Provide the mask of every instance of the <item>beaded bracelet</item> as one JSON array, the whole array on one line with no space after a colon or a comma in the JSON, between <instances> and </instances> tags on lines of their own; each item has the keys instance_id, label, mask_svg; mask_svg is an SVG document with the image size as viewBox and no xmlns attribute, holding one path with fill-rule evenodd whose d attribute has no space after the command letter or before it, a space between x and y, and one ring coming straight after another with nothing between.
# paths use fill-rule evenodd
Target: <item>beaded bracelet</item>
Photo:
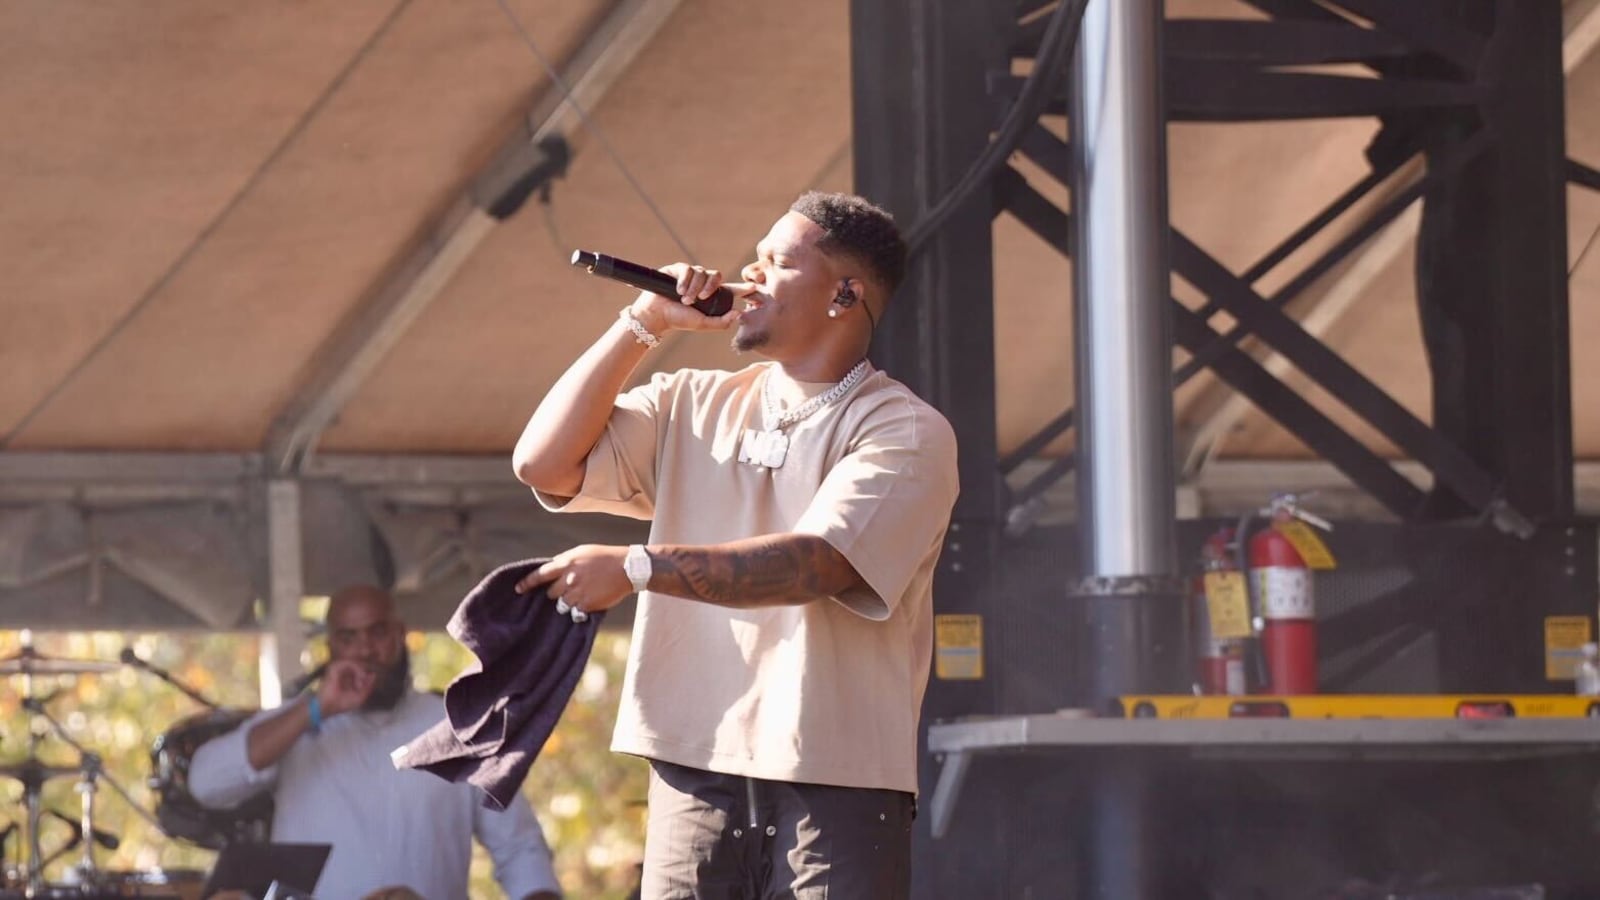
<instances>
[{"instance_id":1,"label":"beaded bracelet","mask_svg":"<svg viewBox=\"0 0 1600 900\"><path fill-rule=\"evenodd\" d=\"M634 314L631 307L623 307L619 313L619 317L627 326L633 334L637 342L643 344L649 348L654 348L660 345L660 339L646 328Z\"/></svg>"}]
</instances>

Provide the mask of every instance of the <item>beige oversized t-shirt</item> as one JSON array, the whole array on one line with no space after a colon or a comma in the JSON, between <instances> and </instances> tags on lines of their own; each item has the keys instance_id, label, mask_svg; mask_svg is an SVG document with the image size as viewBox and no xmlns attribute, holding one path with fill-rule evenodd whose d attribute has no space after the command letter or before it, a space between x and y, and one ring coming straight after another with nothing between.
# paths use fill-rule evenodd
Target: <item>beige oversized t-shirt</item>
<instances>
[{"instance_id":1,"label":"beige oversized t-shirt","mask_svg":"<svg viewBox=\"0 0 1600 900\"><path fill-rule=\"evenodd\" d=\"M737 461L744 429L761 427L760 388L771 362L732 372L689 369L662 375L618 397L606 431L588 458L585 480L577 498L539 497L548 508L569 512L608 512L651 520L651 544L712 544L770 533L796 532L819 535L849 559L867 588L802 605L739 610L648 591L641 595L612 748L616 751L723 773L794 782L916 791L917 726L931 660L931 584L958 488L955 437L946 419L901 384L875 369L849 394L789 428L790 446L782 467L768 470ZM806 385L812 396L832 385Z\"/></svg>"}]
</instances>

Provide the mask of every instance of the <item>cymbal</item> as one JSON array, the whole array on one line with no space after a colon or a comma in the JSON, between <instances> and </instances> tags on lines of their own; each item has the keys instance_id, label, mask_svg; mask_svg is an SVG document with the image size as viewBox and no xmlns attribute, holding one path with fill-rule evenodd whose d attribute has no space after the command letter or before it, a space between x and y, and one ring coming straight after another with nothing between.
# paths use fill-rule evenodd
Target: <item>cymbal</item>
<instances>
[{"instance_id":1,"label":"cymbal","mask_svg":"<svg viewBox=\"0 0 1600 900\"><path fill-rule=\"evenodd\" d=\"M43 781L66 777L77 777L81 771L79 767L53 766L29 759L17 763L0 764L0 777L26 782L32 779Z\"/></svg>"},{"instance_id":2,"label":"cymbal","mask_svg":"<svg viewBox=\"0 0 1600 900\"><path fill-rule=\"evenodd\" d=\"M0 676L11 675L57 675L114 672L122 667L121 662L84 659L75 659L47 656L29 647L24 647L18 654L0 659Z\"/></svg>"}]
</instances>

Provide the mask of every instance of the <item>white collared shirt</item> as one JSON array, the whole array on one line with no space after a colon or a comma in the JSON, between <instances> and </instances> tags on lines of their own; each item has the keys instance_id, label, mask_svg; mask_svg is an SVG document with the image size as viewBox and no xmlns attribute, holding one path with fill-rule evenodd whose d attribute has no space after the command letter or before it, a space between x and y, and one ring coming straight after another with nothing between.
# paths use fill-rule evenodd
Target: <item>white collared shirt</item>
<instances>
[{"instance_id":1,"label":"white collared shirt","mask_svg":"<svg viewBox=\"0 0 1600 900\"><path fill-rule=\"evenodd\" d=\"M304 734L277 765L257 772L247 760L247 735L256 722L276 711L260 713L235 730L205 744L194 754L189 771L189 786L196 799L210 808L229 808L271 786L276 803L271 837L275 842L329 843L333 848L314 893L321 900L355 900L380 887L404 885L428 900L466 898L472 836L480 840L494 859L496 880L513 900L539 890L559 891L544 836L525 797L501 813L483 808L479 791L464 784L453 784L426 772L395 769L389 754L442 719L445 712L440 696L409 691L393 711L348 713L324 720L319 735Z\"/></svg>"}]
</instances>

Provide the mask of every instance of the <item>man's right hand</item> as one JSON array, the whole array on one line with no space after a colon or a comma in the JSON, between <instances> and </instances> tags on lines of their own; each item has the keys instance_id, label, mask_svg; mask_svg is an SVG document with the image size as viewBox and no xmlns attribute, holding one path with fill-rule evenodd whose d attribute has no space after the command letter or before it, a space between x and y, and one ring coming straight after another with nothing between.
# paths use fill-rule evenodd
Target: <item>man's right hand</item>
<instances>
[{"instance_id":1,"label":"man's right hand","mask_svg":"<svg viewBox=\"0 0 1600 900\"><path fill-rule=\"evenodd\" d=\"M721 271L679 262L659 270L676 278L679 297L667 297L647 292L642 293L632 305L632 312L646 329L659 336L673 330L705 331L710 330L726 330L736 323L742 311L739 299L754 292L758 286L743 282L724 283ZM734 293L735 303L728 313L718 317L707 316L694 309L691 304L710 297L720 287L725 286Z\"/></svg>"},{"instance_id":2,"label":"man's right hand","mask_svg":"<svg viewBox=\"0 0 1600 900\"><path fill-rule=\"evenodd\" d=\"M309 704L303 695L274 714L263 719L250 728L246 740L247 758L251 767L258 772L278 763L311 726ZM324 719L360 708L374 689L377 679L376 674L365 666L350 660L334 660L328 664L316 693L321 715Z\"/></svg>"},{"instance_id":3,"label":"man's right hand","mask_svg":"<svg viewBox=\"0 0 1600 900\"><path fill-rule=\"evenodd\" d=\"M373 691L377 678L376 673L361 664L348 660L334 660L328 664L317 693L323 716L327 717L359 709Z\"/></svg>"},{"instance_id":4,"label":"man's right hand","mask_svg":"<svg viewBox=\"0 0 1600 900\"><path fill-rule=\"evenodd\" d=\"M589 455L603 435L617 400L631 374L645 357L648 341L633 332L631 326L615 320L551 387L524 428L512 457L517 479L552 498L572 498L582 489ZM691 304L723 287L721 272L678 262L661 270L674 279L679 298L643 293L627 308L639 325L657 339L674 330L699 331L727 331L739 321L744 303L738 301L724 316L706 317ZM725 285L739 299L755 294L758 285L739 283Z\"/></svg>"}]
</instances>

